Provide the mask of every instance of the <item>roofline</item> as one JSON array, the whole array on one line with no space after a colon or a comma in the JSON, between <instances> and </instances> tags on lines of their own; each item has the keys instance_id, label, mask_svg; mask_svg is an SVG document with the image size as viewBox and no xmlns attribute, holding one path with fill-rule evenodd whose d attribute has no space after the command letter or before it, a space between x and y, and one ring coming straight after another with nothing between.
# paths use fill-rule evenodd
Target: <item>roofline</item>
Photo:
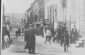
<instances>
[{"instance_id":1,"label":"roofline","mask_svg":"<svg viewBox=\"0 0 85 55\"><path fill-rule=\"evenodd\" d=\"M35 0L31 5L32 6L39 0Z\"/></svg>"},{"instance_id":2,"label":"roofline","mask_svg":"<svg viewBox=\"0 0 85 55\"><path fill-rule=\"evenodd\" d=\"M31 10L33 8L31 7L27 9L27 12Z\"/></svg>"}]
</instances>

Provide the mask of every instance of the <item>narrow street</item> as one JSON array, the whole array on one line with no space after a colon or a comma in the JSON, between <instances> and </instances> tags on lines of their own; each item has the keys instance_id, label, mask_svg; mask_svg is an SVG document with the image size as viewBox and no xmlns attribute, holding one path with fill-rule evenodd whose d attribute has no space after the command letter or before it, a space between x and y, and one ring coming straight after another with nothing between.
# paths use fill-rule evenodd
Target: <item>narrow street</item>
<instances>
[{"instance_id":1,"label":"narrow street","mask_svg":"<svg viewBox=\"0 0 85 55\"><path fill-rule=\"evenodd\" d=\"M69 47L69 48L68 52L64 52L64 48L59 45L61 44L54 42L53 42L50 44L46 43L48 44L44 44L45 39L44 38L40 36L36 36L36 52L35 50L36 54L33 55L64 55L62 54L69 55L82 55L80 54L85 55L83 53L85 52L83 50L85 49L81 48ZM25 42L24 41L24 37L21 37L17 38L14 36L13 38L12 36L13 42L11 46L10 44L10 47L3 50L2 51L2 55L32 55L30 54L29 54L27 50L24 50Z\"/></svg>"},{"instance_id":2,"label":"narrow street","mask_svg":"<svg viewBox=\"0 0 85 55\"><path fill-rule=\"evenodd\" d=\"M85 0L2 0L1 7L2 8L1 11L1 25L1 38L0 47L2 48L0 54L1 52L1 55L85 55L85 48L84 50L85 42L85 14L84 16L85 8ZM29 53L28 49L24 49L26 42L30 42L29 43L28 47L30 48L30 54ZM51 44L47 42L45 45L45 40L49 40L47 39L51 40ZM19 35L23 35L23 37L21 36ZM67 49L66 47L68 47L68 51ZM33 49L34 47L35 49L35 50ZM36 33L36 37L35 35ZM59 40L59 44L58 42ZM19 37L16 37L17 36Z\"/></svg>"}]
</instances>

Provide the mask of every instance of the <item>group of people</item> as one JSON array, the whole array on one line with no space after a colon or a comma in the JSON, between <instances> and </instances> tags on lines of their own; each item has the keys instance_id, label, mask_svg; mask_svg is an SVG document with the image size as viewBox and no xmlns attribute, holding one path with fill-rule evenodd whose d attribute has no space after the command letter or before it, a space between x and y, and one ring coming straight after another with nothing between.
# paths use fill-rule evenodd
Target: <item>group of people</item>
<instances>
[{"instance_id":1,"label":"group of people","mask_svg":"<svg viewBox=\"0 0 85 55\"><path fill-rule=\"evenodd\" d=\"M60 45L63 46L64 44L64 50L65 52L68 48L69 44L69 38L70 36L67 29L66 24L65 24L61 26L60 24L57 30L57 34L58 44L60 41Z\"/></svg>"},{"instance_id":2,"label":"group of people","mask_svg":"<svg viewBox=\"0 0 85 55\"><path fill-rule=\"evenodd\" d=\"M69 42L69 37L68 30L67 30L65 25L61 28L59 24L59 29L58 27L57 31L53 31L55 30L51 27L47 27L45 35L46 36L45 45L47 41L51 44L52 36L53 38L53 43L56 39L59 43L60 40L61 47L62 46L64 42L64 47L65 51L64 49L65 52L67 47L68 50ZM56 33L57 33L57 34L56 35Z\"/></svg>"},{"instance_id":3,"label":"group of people","mask_svg":"<svg viewBox=\"0 0 85 55\"><path fill-rule=\"evenodd\" d=\"M19 27L17 31L16 29L15 35L16 33L16 37L21 36L21 29Z\"/></svg>"},{"instance_id":4,"label":"group of people","mask_svg":"<svg viewBox=\"0 0 85 55\"><path fill-rule=\"evenodd\" d=\"M68 30L67 30L66 25L59 25L57 31L57 36L58 44L60 41L60 45L63 46L64 41L64 37L65 37L67 31L67 34L68 34ZM69 37L70 36L68 36L68 37Z\"/></svg>"},{"instance_id":5,"label":"group of people","mask_svg":"<svg viewBox=\"0 0 85 55\"><path fill-rule=\"evenodd\" d=\"M63 47L64 45L64 51L66 52L67 51L69 46L71 46L68 44L72 43L76 43L76 39L77 41L79 36L80 37L77 30L75 24L73 29L72 27L72 31L71 29L70 34L68 29L66 25L67 24L62 24L64 25L59 25L56 31L55 32L53 28L48 26L48 27L45 32L46 40L45 41L45 45L47 41L51 44L52 39L53 37L53 42L58 41L56 42L61 43L59 44Z\"/></svg>"},{"instance_id":6,"label":"group of people","mask_svg":"<svg viewBox=\"0 0 85 55\"><path fill-rule=\"evenodd\" d=\"M9 47L7 46L10 45L12 43L12 39L10 37L10 30L8 26L9 25L5 25L4 23L2 31L2 49L5 48Z\"/></svg>"},{"instance_id":7,"label":"group of people","mask_svg":"<svg viewBox=\"0 0 85 55\"><path fill-rule=\"evenodd\" d=\"M24 35L24 31L23 27L21 28L19 27L15 32L17 38L21 36L23 37Z\"/></svg>"},{"instance_id":8,"label":"group of people","mask_svg":"<svg viewBox=\"0 0 85 55\"><path fill-rule=\"evenodd\" d=\"M64 46L64 50L66 53L67 49L68 51L69 43L74 43L76 42L76 39L78 39L78 33L75 26L74 25L74 29L73 27L72 30L70 34L69 35L69 31L67 27L66 28L66 24L62 25L59 25L56 31L53 31L55 30L51 27L49 25L45 31L45 38L46 36L45 45L47 42L51 44L51 41L55 42L56 40L59 44L60 43L61 46ZM36 31L34 25L32 25L26 28L25 29L24 35L25 33L25 39L24 39L26 44L24 48L24 49L28 49L30 54L34 54L35 52L35 41L36 37L35 39ZM71 41L72 41L73 42L71 42Z\"/></svg>"}]
</instances>

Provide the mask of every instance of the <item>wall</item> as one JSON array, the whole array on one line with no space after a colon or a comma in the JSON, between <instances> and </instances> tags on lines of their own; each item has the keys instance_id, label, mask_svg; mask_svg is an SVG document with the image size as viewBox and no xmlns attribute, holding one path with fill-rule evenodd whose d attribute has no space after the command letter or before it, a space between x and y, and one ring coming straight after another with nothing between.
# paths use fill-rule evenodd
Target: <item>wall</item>
<instances>
[{"instance_id":1,"label":"wall","mask_svg":"<svg viewBox=\"0 0 85 55\"><path fill-rule=\"evenodd\" d=\"M84 34L85 36L85 14L84 16L85 7L84 0L79 0L79 13L80 25L80 30L81 34Z\"/></svg>"},{"instance_id":2,"label":"wall","mask_svg":"<svg viewBox=\"0 0 85 55\"><path fill-rule=\"evenodd\" d=\"M84 13L85 9L84 8L85 4L84 6L84 0L67 0L67 16L66 16L68 21L71 21L71 26L72 28L75 23L76 25L76 27L78 31L82 34L84 34L85 32L85 28L84 30L85 26L85 20L84 16L85 18ZM75 22L74 24L72 23Z\"/></svg>"},{"instance_id":3,"label":"wall","mask_svg":"<svg viewBox=\"0 0 85 55\"><path fill-rule=\"evenodd\" d=\"M45 17L45 7L44 0L39 0L38 5L39 3L39 6L38 11L39 9L38 14L39 18L38 16L40 22L40 20L42 20L42 22Z\"/></svg>"},{"instance_id":4,"label":"wall","mask_svg":"<svg viewBox=\"0 0 85 55\"><path fill-rule=\"evenodd\" d=\"M46 0L45 3L45 19L49 19L49 22L50 20L54 25L55 30L56 29L58 24L58 20L60 22L64 21L63 14L62 4L62 0ZM52 5L52 9L51 7ZM53 22L54 22L55 23L53 23Z\"/></svg>"}]
</instances>

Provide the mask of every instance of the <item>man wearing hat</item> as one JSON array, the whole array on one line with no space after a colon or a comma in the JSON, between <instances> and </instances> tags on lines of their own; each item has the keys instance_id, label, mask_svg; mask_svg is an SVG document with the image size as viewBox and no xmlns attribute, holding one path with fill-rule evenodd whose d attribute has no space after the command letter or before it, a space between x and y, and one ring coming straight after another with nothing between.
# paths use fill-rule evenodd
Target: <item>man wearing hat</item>
<instances>
[{"instance_id":1,"label":"man wearing hat","mask_svg":"<svg viewBox=\"0 0 85 55\"><path fill-rule=\"evenodd\" d=\"M35 31L34 24L31 24L29 30L28 29L29 33L29 52L30 54L34 54L35 52L35 36L36 32Z\"/></svg>"},{"instance_id":2,"label":"man wearing hat","mask_svg":"<svg viewBox=\"0 0 85 55\"><path fill-rule=\"evenodd\" d=\"M25 45L24 49L28 49L29 52L29 35L30 37L29 33L28 29L29 30L28 24L27 26L27 22L25 25L24 34L25 35L24 40L26 44Z\"/></svg>"},{"instance_id":3,"label":"man wearing hat","mask_svg":"<svg viewBox=\"0 0 85 55\"><path fill-rule=\"evenodd\" d=\"M65 30L64 37L64 51L66 52L68 50L69 44L69 37L68 30Z\"/></svg>"}]
</instances>

